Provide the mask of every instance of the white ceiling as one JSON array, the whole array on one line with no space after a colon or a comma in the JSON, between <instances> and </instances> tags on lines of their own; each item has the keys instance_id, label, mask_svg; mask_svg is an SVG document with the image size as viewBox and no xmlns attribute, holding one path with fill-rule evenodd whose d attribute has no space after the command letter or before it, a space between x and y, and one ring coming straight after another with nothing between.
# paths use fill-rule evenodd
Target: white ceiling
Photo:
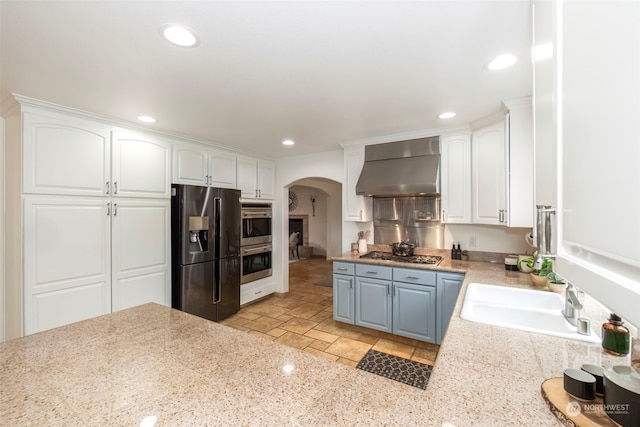
<instances>
[{"instance_id":1,"label":"white ceiling","mask_svg":"<svg viewBox=\"0 0 640 427\"><path fill-rule=\"evenodd\" d=\"M341 143L466 124L498 111L502 100L531 94L531 43L530 2L525 0L489 1L167 1L4 1L0 1L1 28L1 100L13 92L23 95L129 121L144 113L158 118L152 129L182 134L274 158L337 149ZM184 24L197 32L202 42L198 48L178 48L159 36L159 27L168 22ZM484 66L504 51L517 55L520 61L508 70L490 71ZM457 111L457 117L444 122L435 117L442 111ZM288 137L297 141L295 147L283 147L280 142Z\"/></svg>"}]
</instances>

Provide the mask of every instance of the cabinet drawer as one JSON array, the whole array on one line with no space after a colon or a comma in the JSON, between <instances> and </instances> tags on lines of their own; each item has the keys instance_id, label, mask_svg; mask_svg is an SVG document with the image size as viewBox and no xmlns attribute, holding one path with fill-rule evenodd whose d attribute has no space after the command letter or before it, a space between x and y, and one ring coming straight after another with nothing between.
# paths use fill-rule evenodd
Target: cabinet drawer
<instances>
[{"instance_id":1,"label":"cabinet drawer","mask_svg":"<svg viewBox=\"0 0 640 427\"><path fill-rule=\"evenodd\" d=\"M436 272L432 271L426 271L413 269L399 268L393 268L393 281L398 282L411 283L423 285L436 285Z\"/></svg>"},{"instance_id":2,"label":"cabinet drawer","mask_svg":"<svg viewBox=\"0 0 640 427\"><path fill-rule=\"evenodd\" d=\"M386 280L392 280L392 268L390 267L379 266L364 264L356 264L356 276L367 277Z\"/></svg>"},{"instance_id":3,"label":"cabinet drawer","mask_svg":"<svg viewBox=\"0 0 640 427\"><path fill-rule=\"evenodd\" d=\"M354 275L354 264L352 263L338 262L333 262L333 273L338 274L350 275Z\"/></svg>"}]
</instances>

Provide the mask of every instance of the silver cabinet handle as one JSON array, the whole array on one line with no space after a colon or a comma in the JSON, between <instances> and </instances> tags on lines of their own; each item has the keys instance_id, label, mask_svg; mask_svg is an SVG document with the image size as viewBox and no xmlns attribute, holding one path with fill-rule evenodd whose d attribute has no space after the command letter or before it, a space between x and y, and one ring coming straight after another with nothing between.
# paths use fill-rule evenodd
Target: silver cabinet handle
<instances>
[{"instance_id":1,"label":"silver cabinet handle","mask_svg":"<svg viewBox=\"0 0 640 427\"><path fill-rule=\"evenodd\" d=\"M108 203L106 204L107 208L107 216L110 216L111 212L111 207L110 205L112 204Z\"/></svg>"},{"instance_id":2,"label":"silver cabinet handle","mask_svg":"<svg viewBox=\"0 0 640 427\"><path fill-rule=\"evenodd\" d=\"M337 268L337 270L342 271L348 271L348 268Z\"/></svg>"},{"instance_id":3,"label":"silver cabinet handle","mask_svg":"<svg viewBox=\"0 0 640 427\"><path fill-rule=\"evenodd\" d=\"M114 203L113 206L113 216L117 216L117 203Z\"/></svg>"},{"instance_id":4,"label":"silver cabinet handle","mask_svg":"<svg viewBox=\"0 0 640 427\"><path fill-rule=\"evenodd\" d=\"M506 225L507 221L507 217L506 216L508 211L506 210L507 209L503 210L503 221Z\"/></svg>"},{"instance_id":5,"label":"silver cabinet handle","mask_svg":"<svg viewBox=\"0 0 640 427\"><path fill-rule=\"evenodd\" d=\"M418 280L419 278L420 277L408 276L406 277L405 278L405 279L414 280Z\"/></svg>"},{"instance_id":6,"label":"silver cabinet handle","mask_svg":"<svg viewBox=\"0 0 640 427\"><path fill-rule=\"evenodd\" d=\"M261 198L261 190L258 190L258 197Z\"/></svg>"},{"instance_id":7,"label":"silver cabinet handle","mask_svg":"<svg viewBox=\"0 0 640 427\"><path fill-rule=\"evenodd\" d=\"M253 294L258 295L262 293L262 290L258 290L260 291L257 291Z\"/></svg>"},{"instance_id":8,"label":"silver cabinet handle","mask_svg":"<svg viewBox=\"0 0 640 427\"><path fill-rule=\"evenodd\" d=\"M388 296L389 295L391 295L391 288L390 290L391 286L389 285L387 285Z\"/></svg>"},{"instance_id":9,"label":"silver cabinet handle","mask_svg":"<svg viewBox=\"0 0 640 427\"><path fill-rule=\"evenodd\" d=\"M110 194L110 181L107 181L106 184L106 193L107 195Z\"/></svg>"},{"instance_id":10,"label":"silver cabinet handle","mask_svg":"<svg viewBox=\"0 0 640 427\"><path fill-rule=\"evenodd\" d=\"M368 271L365 273L370 274L376 275L379 273L375 271Z\"/></svg>"},{"instance_id":11,"label":"silver cabinet handle","mask_svg":"<svg viewBox=\"0 0 640 427\"><path fill-rule=\"evenodd\" d=\"M446 212L443 208L442 213L442 222L446 222Z\"/></svg>"},{"instance_id":12,"label":"silver cabinet handle","mask_svg":"<svg viewBox=\"0 0 640 427\"><path fill-rule=\"evenodd\" d=\"M258 198L258 191L256 188L255 193L255 197Z\"/></svg>"},{"instance_id":13,"label":"silver cabinet handle","mask_svg":"<svg viewBox=\"0 0 640 427\"><path fill-rule=\"evenodd\" d=\"M205 184L206 184L210 183L208 182L209 176L207 175L205 175L205 179L204 180Z\"/></svg>"},{"instance_id":14,"label":"silver cabinet handle","mask_svg":"<svg viewBox=\"0 0 640 427\"><path fill-rule=\"evenodd\" d=\"M118 192L118 184L116 180L114 183L114 194L117 194Z\"/></svg>"}]
</instances>

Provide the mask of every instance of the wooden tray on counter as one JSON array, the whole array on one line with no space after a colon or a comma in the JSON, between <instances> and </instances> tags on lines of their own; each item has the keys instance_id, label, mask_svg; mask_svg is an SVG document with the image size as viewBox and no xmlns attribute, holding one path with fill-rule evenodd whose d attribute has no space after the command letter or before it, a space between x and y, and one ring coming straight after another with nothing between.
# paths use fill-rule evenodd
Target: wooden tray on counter
<instances>
[{"instance_id":1,"label":"wooden tray on counter","mask_svg":"<svg viewBox=\"0 0 640 427\"><path fill-rule=\"evenodd\" d=\"M567 393L564 389L564 382L563 378L551 378L543 382L541 386L541 392L551 411L565 426L572 427L597 427L606 426L616 427L620 425L616 423L604 412L603 399L600 395L594 401L583 401L576 398ZM576 404L581 408L578 412Z\"/></svg>"}]
</instances>

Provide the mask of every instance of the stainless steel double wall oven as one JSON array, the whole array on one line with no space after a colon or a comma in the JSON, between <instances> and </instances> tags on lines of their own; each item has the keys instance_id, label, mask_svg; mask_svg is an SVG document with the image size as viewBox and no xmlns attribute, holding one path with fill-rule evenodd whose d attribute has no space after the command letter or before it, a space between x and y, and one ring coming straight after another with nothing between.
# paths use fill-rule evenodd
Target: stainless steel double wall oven
<instances>
[{"instance_id":1,"label":"stainless steel double wall oven","mask_svg":"<svg viewBox=\"0 0 640 427\"><path fill-rule=\"evenodd\" d=\"M243 284L272 275L272 207L270 203L252 202L243 202L241 208L242 231L241 242L241 283Z\"/></svg>"}]
</instances>

